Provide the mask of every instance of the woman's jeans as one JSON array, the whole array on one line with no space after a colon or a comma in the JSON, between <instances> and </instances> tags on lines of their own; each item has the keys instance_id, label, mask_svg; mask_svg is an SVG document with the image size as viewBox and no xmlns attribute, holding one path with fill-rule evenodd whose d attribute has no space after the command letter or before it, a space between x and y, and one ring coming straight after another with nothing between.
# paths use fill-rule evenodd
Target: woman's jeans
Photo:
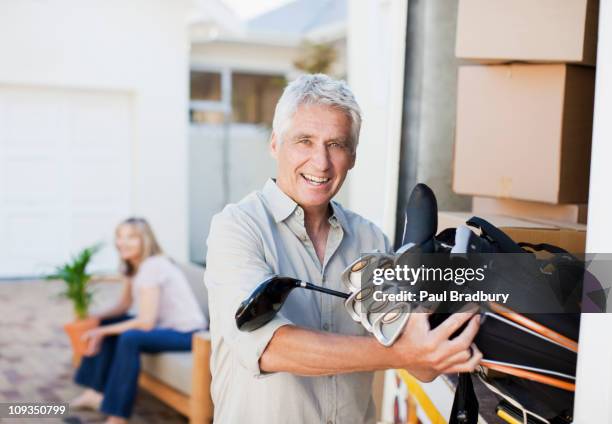
<instances>
[{"instance_id":1,"label":"woman's jeans","mask_svg":"<svg viewBox=\"0 0 612 424\"><path fill-rule=\"evenodd\" d=\"M191 351L193 332L181 332L171 329L155 328L149 331L134 329L129 330L116 336L108 336L104 338L99 353L90 357L83 357L75 378L75 383L94 389L104 395L100 410L106 414L120 417L129 418L132 412L134 400L137 390L137 384L140 368L140 356L141 352L154 353L166 351ZM101 325L105 325L119 322L132 318L126 315L101 321Z\"/></svg>"}]
</instances>

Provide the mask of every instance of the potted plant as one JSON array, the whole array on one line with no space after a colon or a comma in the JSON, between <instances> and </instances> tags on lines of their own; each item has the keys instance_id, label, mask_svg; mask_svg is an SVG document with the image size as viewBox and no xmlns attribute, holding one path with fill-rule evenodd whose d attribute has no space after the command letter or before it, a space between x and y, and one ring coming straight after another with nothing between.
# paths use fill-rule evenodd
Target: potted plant
<instances>
[{"instance_id":1,"label":"potted plant","mask_svg":"<svg viewBox=\"0 0 612 424\"><path fill-rule=\"evenodd\" d=\"M79 357L83 355L86 349L87 345L82 339L84 332L99 325L98 319L87 316L92 299L92 294L91 289L88 284L92 276L86 270L89 263L94 254L100 250L102 244L97 244L84 249L66 263L56 267L54 274L48 276L47 279L52 280L63 280L66 285L66 290L60 294L72 301L75 317L74 321L66 324L64 328L70 339L75 357Z\"/></svg>"}]
</instances>

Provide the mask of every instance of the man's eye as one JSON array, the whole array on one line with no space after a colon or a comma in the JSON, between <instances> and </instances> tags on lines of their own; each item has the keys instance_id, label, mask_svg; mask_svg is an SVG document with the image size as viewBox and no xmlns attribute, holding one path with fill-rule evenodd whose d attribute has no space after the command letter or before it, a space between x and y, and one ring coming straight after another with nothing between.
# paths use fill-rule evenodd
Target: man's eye
<instances>
[{"instance_id":1,"label":"man's eye","mask_svg":"<svg viewBox=\"0 0 612 424\"><path fill-rule=\"evenodd\" d=\"M342 149L346 147L343 143L333 142L328 145L333 148L337 148Z\"/></svg>"}]
</instances>

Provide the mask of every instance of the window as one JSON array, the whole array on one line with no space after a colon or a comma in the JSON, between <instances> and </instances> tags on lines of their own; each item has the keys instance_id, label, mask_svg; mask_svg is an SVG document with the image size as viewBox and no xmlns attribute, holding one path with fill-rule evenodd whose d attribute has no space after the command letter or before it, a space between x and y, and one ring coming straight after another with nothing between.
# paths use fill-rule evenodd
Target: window
<instances>
[{"instance_id":1,"label":"window","mask_svg":"<svg viewBox=\"0 0 612 424\"><path fill-rule=\"evenodd\" d=\"M232 76L232 118L233 122L241 123L262 124L271 126L275 107L285 85L285 78L278 76L249 74L243 73L234 73Z\"/></svg>"},{"instance_id":2,"label":"window","mask_svg":"<svg viewBox=\"0 0 612 424\"><path fill-rule=\"evenodd\" d=\"M213 72L191 71L190 78L190 96L191 100L210 101L222 101L222 75L218 72Z\"/></svg>"},{"instance_id":3,"label":"window","mask_svg":"<svg viewBox=\"0 0 612 424\"><path fill-rule=\"evenodd\" d=\"M227 69L219 71L192 70L190 74L190 122L197 124L223 124L227 116L235 123L241 123L271 126L275 107L285 85L284 77L276 75L253 74L237 72L232 73Z\"/></svg>"},{"instance_id":4,"label":"window","mask_svg":"<svg viewBox=\"0 0 612 424\"><path fill-rule=\"evenodd\" d=\"M228 73L209 71L192 70L190 74L190 122L197 124L223 124L225 119L226 112L229 112L229 103L228 96L224 90L224 79L230 77Z\"/></svg>"}]
</instances>

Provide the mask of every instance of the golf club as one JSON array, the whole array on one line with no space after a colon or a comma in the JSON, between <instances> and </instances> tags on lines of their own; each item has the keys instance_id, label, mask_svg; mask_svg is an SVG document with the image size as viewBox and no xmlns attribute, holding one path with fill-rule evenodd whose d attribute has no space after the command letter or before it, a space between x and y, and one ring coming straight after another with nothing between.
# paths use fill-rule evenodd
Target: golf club
<instances>
[{"instance_id":1,"label":"golf club","mask_svg":"<svg viewBox=\"0 0 612 424\"><path fill-rule=\"evenodd\" d=\"M272 320L282 307L290 292L296 288L302 288L327 294L346 299L350 296L345 293L322 287L295 278L278 276L274 276L259 284L248 297L240 305L235 315L236 324L239 330L249 332L256 330Z\"/></svg>"}]
</instances>

